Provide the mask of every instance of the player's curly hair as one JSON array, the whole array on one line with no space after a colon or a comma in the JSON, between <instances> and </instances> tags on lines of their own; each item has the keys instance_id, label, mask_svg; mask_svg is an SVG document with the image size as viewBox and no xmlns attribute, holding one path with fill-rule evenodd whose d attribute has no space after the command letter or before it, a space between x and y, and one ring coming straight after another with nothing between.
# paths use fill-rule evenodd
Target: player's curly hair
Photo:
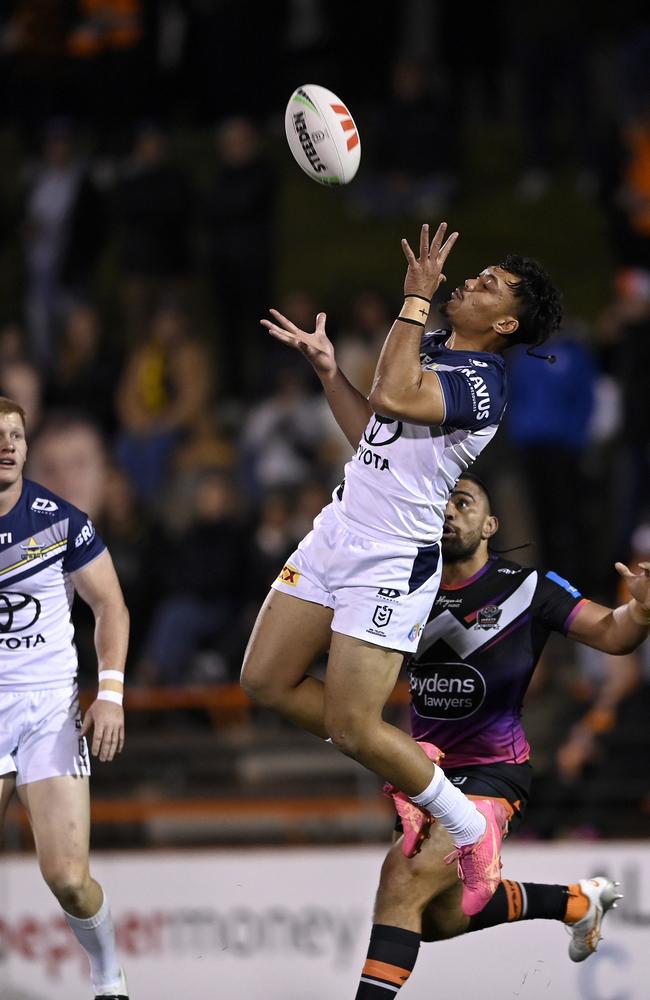
<instances>
[{"instance_id":1,"label":"player's curly hair","mask_svg":"<svg viewBox=\"0 0 650 1000\"><path fill-rule=\"evenodd\" d=\"M512 289L518 308L519 327L515 333L508 337L508 345L525 344L534 347L541 345L558 329L562 321L561 295L545 268L537 261L531 258L511 253L498 266L504 270L517 276L520 280Z\"/></svg>"}]
</instances>

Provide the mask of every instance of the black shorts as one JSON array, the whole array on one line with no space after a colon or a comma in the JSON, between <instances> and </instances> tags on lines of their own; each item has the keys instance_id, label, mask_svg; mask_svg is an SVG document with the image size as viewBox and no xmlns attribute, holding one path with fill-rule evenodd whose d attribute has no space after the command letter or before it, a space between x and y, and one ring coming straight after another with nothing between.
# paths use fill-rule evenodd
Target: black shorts
<instances>
[{"instance_id":1,"label":"black shorts","mask_svg":"<svg viewBox=\"0 0 650 1000\"><path fill-rule=\"evenodd\" d=\"M499 763L470 765L456 768L443 768L446 777L465 794L479 797L504 799L512 806L513 813L509 821L509 833L516 831L522 821L529 798L532 779L532 767L528 762L520 764ZM398 816L395 828L398 833L402 830L401 822Z\"/></svg>"}]
</instances>

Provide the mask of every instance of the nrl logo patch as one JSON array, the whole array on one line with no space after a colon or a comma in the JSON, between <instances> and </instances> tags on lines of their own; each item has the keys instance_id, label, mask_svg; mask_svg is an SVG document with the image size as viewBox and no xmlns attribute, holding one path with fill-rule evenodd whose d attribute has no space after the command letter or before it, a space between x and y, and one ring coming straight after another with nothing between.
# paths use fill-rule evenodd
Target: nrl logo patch
<instances>
[{"instance_id":1,"label":"nrl logo patch","mask_svg":"<svg viewBox=\"0 0 650 1000\"><path fill-rule=\"evenodd\" d=\"M376 607L372 617L372 622L379 628L384 628L389 622L394 610L386 606L378 605Z\"/></svg>"}]
</instances>

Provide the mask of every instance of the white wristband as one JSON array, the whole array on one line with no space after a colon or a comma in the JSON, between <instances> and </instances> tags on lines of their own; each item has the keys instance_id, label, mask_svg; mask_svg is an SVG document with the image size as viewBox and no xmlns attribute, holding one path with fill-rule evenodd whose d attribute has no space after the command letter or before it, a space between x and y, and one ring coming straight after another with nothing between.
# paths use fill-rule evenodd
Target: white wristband
<instances>
[{"instance_id":1,"label":"white wristband","mask_svg":"<svg viewBox=\"0 0 650 1000\"><path fill-rule=\"evenodd\" d=\"M113 702L121 706L123 702L123 697L122 693L117 692L109 690L103 690L98 692L97 696L97 700L104 700L108 701Z\"/></svg>"},{"instance_id":2,"label":"white wristband","mask_svg":"<svg viewBox=\"0 0 650 1000\"><path fill-rule=\"evenodd\" d=\"M117 670L108 669L99 671L98 678L99 682L107 680L117 681L124 684L124 673Z\"/></svg>"}]
</instances>

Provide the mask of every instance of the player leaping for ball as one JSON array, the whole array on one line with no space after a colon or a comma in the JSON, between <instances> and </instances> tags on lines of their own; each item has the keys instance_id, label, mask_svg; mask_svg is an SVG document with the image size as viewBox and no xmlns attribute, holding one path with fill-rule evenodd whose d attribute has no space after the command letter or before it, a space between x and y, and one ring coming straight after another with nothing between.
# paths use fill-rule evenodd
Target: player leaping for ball
<instances>
[{"instance_id":1,"label":"player leaping for ball","mask_svg":"<svg viewBox=\"0 0 650 1000\"><path fill-rule=\"evenodd\" d=\"M339 749L389 781L434 816L453 838L464 887L462 906L467 915L480 911L498 887L500 844L507 816L501 804L489 799L471 801L452 785L410 736L383 721L382 712L398 676L404 653L414 652L438 587L441 572L440 541L447 499L456 481L494 436L506 404L506 376L502 352L514 343L540 345L561 322L559 295L544 269L531 259L513 255L468 280L453 292L445 310L452 329L423 336L432 297L445 279L442 269L459 235L454 232L445 241L446 223L440 224L430 245L428 225L422 226L418 258L405 239L401 243L407 262L403 307L386 337L368 400L352 386L338 368L321 312L311 335L277 312L262 322L275 338L302 351L318 374L335 417L356 452L345 468L345 479L278 576L260 612L245 655L241 684L253 698L313 733L332 740ZM312 662L330 647L324 684L307 674Z\"/></svg>"}]
</instances>

